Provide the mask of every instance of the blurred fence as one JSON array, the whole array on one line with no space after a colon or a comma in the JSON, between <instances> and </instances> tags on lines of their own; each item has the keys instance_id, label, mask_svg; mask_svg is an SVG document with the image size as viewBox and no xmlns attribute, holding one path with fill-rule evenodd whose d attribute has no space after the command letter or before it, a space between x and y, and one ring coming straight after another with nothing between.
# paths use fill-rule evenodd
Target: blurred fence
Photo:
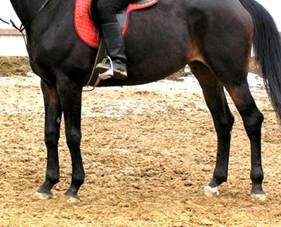
<instances>
[{"instance_id":1,"label":"blurred fence","mask_svg":"<svg viewBox=\"0 0 281 227\"><path fill-rule=\"evenodd\" d=\"M24 41L22 36L21 33L14 29L0 29L0 56L27 56L27 53Z\"/></svg>"},{"instance_id":2,"label":"blurred fence","mask_svg":"<svg viewBox=\"0 0 281 227\"><path fill-rule=\"evenodd\" d=\"M27 53L24 41L22 35L17 30L13 29L0 29L0 56L27 56ZM281 32L280 35L281 37Z\"/></svg>"}]
</instances>

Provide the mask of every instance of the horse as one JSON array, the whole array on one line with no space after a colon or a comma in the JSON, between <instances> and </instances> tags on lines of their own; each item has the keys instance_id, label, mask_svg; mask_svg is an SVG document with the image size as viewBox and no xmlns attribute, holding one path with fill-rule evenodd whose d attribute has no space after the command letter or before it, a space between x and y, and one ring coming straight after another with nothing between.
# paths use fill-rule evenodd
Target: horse
<instances>
[{"instance_id":1,"label":"horse","mask_svg":"<svg viewBox=\"0 0 281 227\"><path fill-rule=\"evenodd\" d=\"M274 21L270 14L258 3L254 0L214 0L210 1L200 0L160 0L156 6L145 10L136 12L131 15L129 28L125 37L128 73L128 79L123 81L111 79L101 81L100 86L117 86L142 84L159 80L164 78L188 64L199 83L202 89L204 98L212 116L217 138L217 157L213 175L209 183L204 189L206 196L217 196L219 193L218 186L227 181L231 134L234 118L227 103L225 91L228 92L242 118L251 146L251 195L263 200L267 197L262 186L264 176L262 167L261 148L261 128L264 117L257 107L249 89L247 81L247 74L252 43L254 47L256 59L260 65L267 91L270 97L277 116L281 118L281 51L279 34ZM43 94L45 110L45 129L44 136L47 153L47 162L45 180L36 193L40 198L47 199L52 198L52 189L59 181L58 143L60 135L60 127L63 116L65 123L65 134L72 161L72 174L70 186L65 193L70 199L79 200L78 190L84 181L85 175L80 149L81 139L81 96L85 82L91 72L94 60L99 49L89 47L80 40L74 30L73 22L74 0L63 1L41 0L10 0L13 7L26 31L26 39L31 68L41 79L41 89Z\"/></svg>"}]
</instances>

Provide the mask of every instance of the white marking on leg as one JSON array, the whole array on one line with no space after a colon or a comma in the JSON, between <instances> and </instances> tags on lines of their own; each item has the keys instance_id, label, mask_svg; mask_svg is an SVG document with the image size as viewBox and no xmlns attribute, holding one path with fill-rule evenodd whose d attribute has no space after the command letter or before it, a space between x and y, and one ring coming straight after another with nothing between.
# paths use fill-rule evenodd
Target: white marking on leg
<instances>
[{"instance_id":1,"label":"white marking on leg","mask_svg":"<svg viewBox=\"0 0 281 227\"><path fill-rule=\"evenodd\" d=\"M208 185L209 186L205 186L204 189L204 194L208 197L215 197L219 196L220 192L219 194L218 187L211 187Z\"/></svg>"},{"instance_id":2,"label":"white marking on leg","mask_svg":"<svg viewBox=\"0 0 281 227\"><path fill-rule=\"evenodd\" d=\"M75 203L79 203L81 200L77 198L72 197L68 197L66 201L66 202L71 204Z\"/></svg>"},{"instance_id":3,"label":"white marking on leg","mask_svg":"<svg viewBox=\"0 0 281 227\"><path fill-rule=\"evenodd\" d=\"M267 198L267 195L265 194L253 194L252 192L251 197L256 200L261 202L265 202Z\"/></svg>"},{"instance_id":4,"label":"white marking on leg","mask_svg":"<svg viewBox=\"0 0 281 227\"><path fill-rule=\"evenodd\" d=\"M35 197L41 200L47 200L52 198L53 196L53 195L45 193L36 192L35 195Z\"/></svg>"}]
</instances>

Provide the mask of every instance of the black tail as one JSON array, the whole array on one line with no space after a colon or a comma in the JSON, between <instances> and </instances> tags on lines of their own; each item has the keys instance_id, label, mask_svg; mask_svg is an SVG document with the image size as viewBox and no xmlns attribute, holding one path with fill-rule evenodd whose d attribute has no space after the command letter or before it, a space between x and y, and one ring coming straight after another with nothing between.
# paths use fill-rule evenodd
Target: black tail
<instances>
[{"instance_id":1,"label":"black tail","mask_svg":"<svg viewBox=\"0 0 281 227\"><path fill-rule=\"evenodd\" d=\"M241 3L250 14L252 18L254 25L254 33L253 42L255 54L256 61L260 64L262 71L265 84L268 93L271 99L274 108L280 120L281 118L281 42L279 33L272 16L268 13L264 7L254 0L240 0Z\"/></svg>"}]
</instances>

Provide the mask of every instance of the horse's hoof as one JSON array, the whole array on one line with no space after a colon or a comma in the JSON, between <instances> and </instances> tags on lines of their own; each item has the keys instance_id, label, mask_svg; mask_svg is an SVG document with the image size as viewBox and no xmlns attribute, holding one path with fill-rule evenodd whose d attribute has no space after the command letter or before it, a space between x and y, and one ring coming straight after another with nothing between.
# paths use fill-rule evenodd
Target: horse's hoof
<instances>
[{"instance_id":1,"label":"horse's hoof","mask_svg":"<svg viewBox=\"0 0 281 227\"><path fill-rule=\"evenodd\" d=\"M34 196L38 199L43 200L47 200L52 198L54 196L50 193L46 193L36 192Z\"/></svg>"},{"instance_id":2,"label":"horse's hoof","mask_svg":"<svg viewBox=\"0 0 281 227\"><path fill-rule=\"evenodd\" d=\"M267 196L264 192L264 194L256 194L252 193L251 196L254 200L261 202L265 202L267 198Z\"/></svg>"},{"instance_id":3,"label":"horse's hoof","mask_svg":"<svg viewBox=\"0 0 281 227\"><path fill-rule=\"evenodd\" d=\"M67 203L76 203L80 202L80 198L77 193L74 193L69 190L63 194L65 195L67 199L66 200Z\"/></svg>"},{"instance_id":4,"label":"horse's hoof","mask_svg":"<svg viewBox=\"0 0 281 227\"><path fill-rule=\"evenodd\" d=\"M218 187L210 187L209 185L205 187L204 188L204 194L208 197L218 197L220 193L219 194Z\"/></svg>"},{"instance_id":5,"label":"horse's hoof","mask_svg":"<svg viewBox=\"0 0 281 227\"><path fill-rule=\"evenodd\" d=\"M79 203L81 201L79 197L75 197L67 196L67 198L66 202L70 204Z\"/></svg>"}]
</instances>

